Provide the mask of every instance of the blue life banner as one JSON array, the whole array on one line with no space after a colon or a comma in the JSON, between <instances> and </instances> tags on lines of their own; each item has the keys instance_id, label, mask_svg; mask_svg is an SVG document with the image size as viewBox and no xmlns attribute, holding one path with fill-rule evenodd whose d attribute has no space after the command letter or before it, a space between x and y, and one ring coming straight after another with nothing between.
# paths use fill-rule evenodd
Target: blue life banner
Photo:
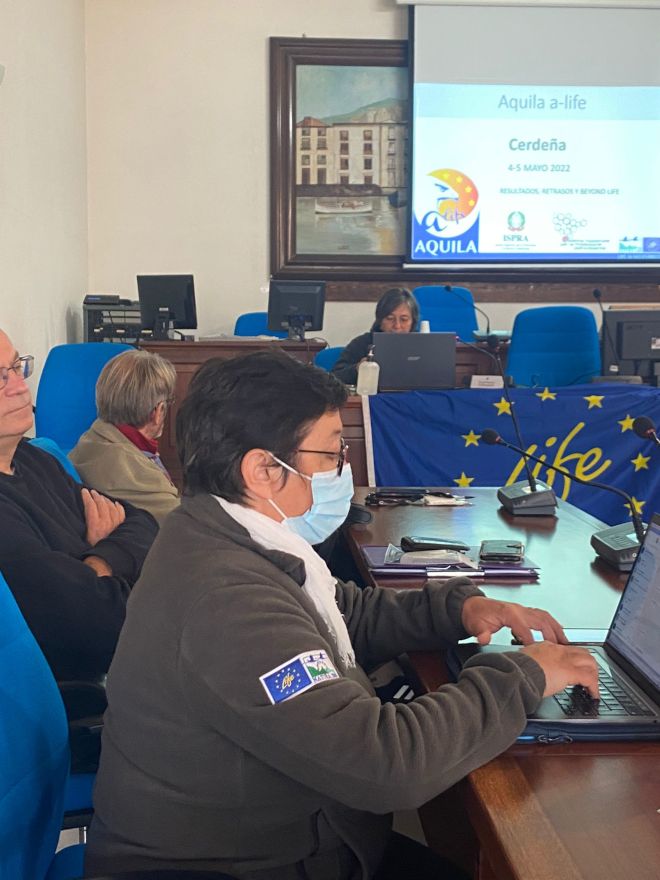
<instances>
[{"instance_id":1,"label":"blue life banner","mask_svg":"<svg viewBox=\"0 0 660 880\"><path fill-rule=\"evenodd\" d=\"M631 515L622 497L571 481L552 469L559 465L587 480L607 483L628 492L645 521L660 508L660 448L636 435L631 427L635 418L644 415L660 426L660 390L646 386L589 384L555 388L516 388L509 392L517 413L526 450L543 459L544 465L529 463L535 476L553 487L557 495L611 525L623 522ZM380 394L370 398L375 473L377 486L442 486L455 487L498 486L525 479L523 457L501 446L488 446L479 439L483 429L492 428L506 441L518 446L508 404L501 390L473 390Z\"/></svg>"}]
</instances>

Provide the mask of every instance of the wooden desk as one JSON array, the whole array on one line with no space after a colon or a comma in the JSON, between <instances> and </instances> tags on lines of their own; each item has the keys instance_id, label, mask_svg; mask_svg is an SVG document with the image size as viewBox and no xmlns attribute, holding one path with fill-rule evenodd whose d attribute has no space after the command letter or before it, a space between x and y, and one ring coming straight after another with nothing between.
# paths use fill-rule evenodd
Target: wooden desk
<instances>
[{"instance_id":1,"label":"wooden desk","mask_svg":"<svg viewBox=\"0 0 660 880\"><path fill-rule=\"evenodd\" d=\"M182 474L176 451L175 422L178 407L187 394L187 389L193 375L202 363L213 357L228 358L276 346L304 362L311 363L317 353L325 347L325 343L312 339L301 342L285 340L272 341L259 339L230 337L206 342L140 342L140 348L159 354L173 363L177 374L176 387L176 401L168 413L160 447L161 458L178 489L182 488ZM368 481L366 457L364 425L360 397L351 397L341 412L344 429L344 435L350 447L349 456L356 485L366 485ZM493 361L483 350L457 342L456 359L456 387L465 387L472 375L477 374L481 375L493 372Z\"/></svg>"},{"instance_id":2,"label":"wooden desk","mask_svg":"<svg viewBox=\"0 0 660 880\"><path fill-rule=\"evenodd\" d=\"M471 773L462 783L426 805L419 811L429 844L451 855L483 880L658 880L660 870L660 743L628 744L581 744L556 746L516 745L503 755ZM349 544L366 580L376 583L362 562L359 546L398 540L403 534L451 534L473 545L484 538L516 537L526 543L530 557L541 566L539 582L516 586L478 582L489 596L546 608L568 627L608 627L626 578L595 560L588 540L599 521L565 503L560 504L558 518L513 518L498 508L493 489L477 489L464 492L475 496L473 508L374 508L374 520L369 526L352 526ZM414 669L426 690L434 690L448 679L440 653L411 654ZM380 579L380 586L419 587L421 581L395 579ZM476 844L479 854L477 866L469 863ZM361 501L368 490L357 489L356 500Z\"/></svg>"}]
</instances>

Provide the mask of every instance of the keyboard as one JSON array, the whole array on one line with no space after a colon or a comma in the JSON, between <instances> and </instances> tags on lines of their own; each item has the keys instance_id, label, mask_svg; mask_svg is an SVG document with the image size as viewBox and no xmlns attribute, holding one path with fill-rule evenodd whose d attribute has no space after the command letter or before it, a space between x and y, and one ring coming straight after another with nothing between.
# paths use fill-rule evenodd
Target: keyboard
<instances>
[{"instance_id":1,"label":"keyboard","mask_svg":"<svg viewBox=\"0 0 660 880\"><path fill-rule=\"evenodd\" d=\"M562 710L568 717L605 717L650 716L655 714L645 706L626 688L603 668L599 666L599 681L600 699L596 700L590 694L587 689L579 685L566 688L553 697Z\"/></svg>"}]
</instances>

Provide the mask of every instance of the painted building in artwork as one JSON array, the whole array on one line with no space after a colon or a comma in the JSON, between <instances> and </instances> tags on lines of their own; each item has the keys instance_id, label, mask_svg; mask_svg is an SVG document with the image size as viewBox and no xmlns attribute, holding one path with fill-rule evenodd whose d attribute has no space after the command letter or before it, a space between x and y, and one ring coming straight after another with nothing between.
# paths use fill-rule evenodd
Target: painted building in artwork
<instances>
[{"instance_id":1,"label":"painted building in artwork","mask_svg":"<svg viewBox=\"0 0 660 880\"><path fill-rule=\"evenodd\" d=\"M403 102L389 101L375 107L363 108L346 117L323 120L307 116L296 124L296 185L301 186L371 187L386 193L405 188L407 180L408 130Z\"/></svg>"}]
</instances>

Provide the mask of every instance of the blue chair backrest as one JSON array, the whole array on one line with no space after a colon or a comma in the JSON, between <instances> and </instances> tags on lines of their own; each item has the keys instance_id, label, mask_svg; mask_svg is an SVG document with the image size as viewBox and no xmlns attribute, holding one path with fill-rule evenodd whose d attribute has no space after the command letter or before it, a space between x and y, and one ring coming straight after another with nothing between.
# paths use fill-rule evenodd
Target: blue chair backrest
<instances>
[{"instance_id":1,"label":"blue chair backrest","mask_svg":"<svg viewBox=\"0 0 660 880\"><path fill-rule=\"evenodd\" d=\"M318 352L314 359L314 365L327 371L331 371L337 361L343 350L343 346L338 346L336 347L329 347Z\"/></svg>"},{"instance_id":2,"label":"blue chair backrest","mask_svg":"<svg viewBox=\"0 0 660 880\"><path fill-rule=\"evenodd\" d=\"M461 340L468 342L474 342L473 333L478 327L472 294L468 288L452 286L450 292L440 285L419 286L412 291L420 307L420 320L428 320L431 332L455 332Z\"/></svg>"},{"instance_id":3,"label":"blue chair backrest","mask_svg":"<svg viewBox=\"0 0 660 880\"><path fill-rule=\"evenodd\" d=\"M55 680L4 579L0 574L0 879L7 880L44 880L52 861L61 828L64 789L69 767L68 729L64 709Z\"/></svg>"},{"instance_id":4,"label":"blue chair backrest","mask_svg":"<svg viewBox=\"0 0 660 880\"><path fill-rule=\"evenodd\" d=\"M577 306L551 306L528 309L519 312L514 321L511 341L507 357L506 372L513 377L515 384L526 386L563 386L589 382L592 377L601 373L601 359L598 333L594 316L590 310Z\"/></svg>"},{"instance_id":5,"label":"blue chair backrest","mask_svg":"<svg viewBox=\"0 0 660 880\"><path fill-rule=\"evenodd\" d=\"M242 314L237 318L234 329L234 335L239 336L251 336L268 335L280 338L287 338L288 334L282 331L272 331L268 329L268 316L267 312L252 312Z\"/></svg>"},{"instance_id":6,"label":"blue chair backrest","mask_svg":"<svg viewBox=\"0 0 660 880\"><path fill-rule=\"evenodd\" d=\"M38 437L30 440L31 445L44 450L55 457L69 474L78 482L82 482L81 478L72 462L59 446L51 438L43 437Z\"/></svg>"},{"instance_id":7,"label":"blue chair backrest","mask_svg":"<svg viewBox=\"0 0 660 880\"><path fill-rule=\"evenodd\" d=\"M75 446L79 438L90 426L96 417L95 388L98 377L105 364L113 357L133 347L126 344L112 343L81 343L56 346L49 351L40 379L36 399L35 428L37 436L46 436L55 441L66 454Z\"/></svg>"}]
</instances>

